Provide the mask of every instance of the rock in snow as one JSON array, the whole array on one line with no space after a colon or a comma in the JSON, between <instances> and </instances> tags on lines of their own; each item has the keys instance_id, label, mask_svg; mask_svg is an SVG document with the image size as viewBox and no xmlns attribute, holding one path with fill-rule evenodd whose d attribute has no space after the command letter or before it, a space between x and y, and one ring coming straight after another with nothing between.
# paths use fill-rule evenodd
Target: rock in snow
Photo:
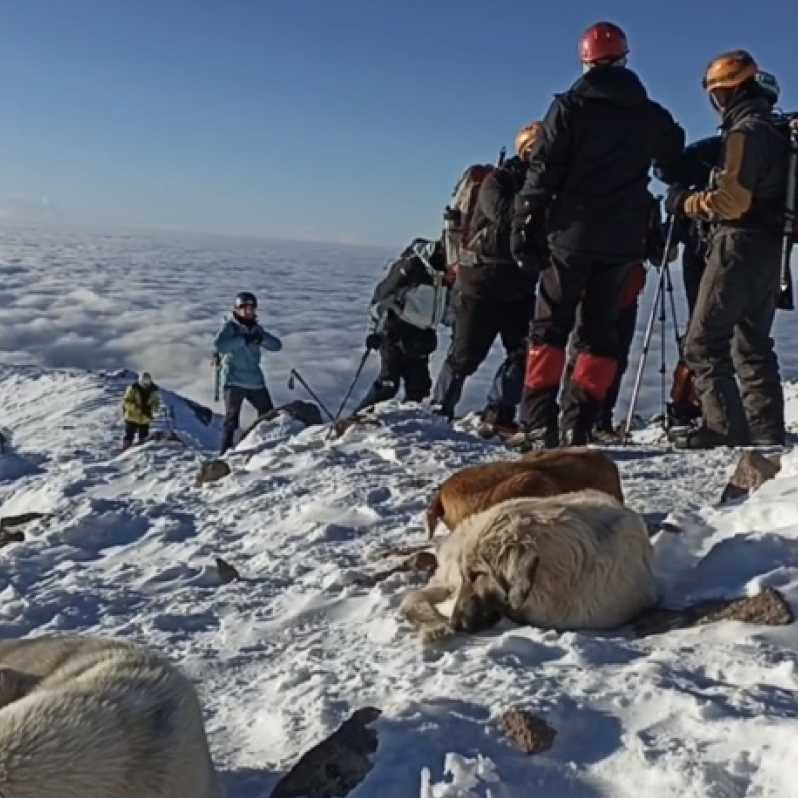
<instances>
[{"instance_id":1,"label":"rock in snow","mask_svg":"<svg viewBox=\"0 0 798 798\"><path fill-rule=\"evenodd\" d=\"M750 450L743 453L730 480L724 489L720 500L722 504L738 498L746 496L755 491L778 473L781 467L780 455L766 456L754 450Z\"/></svg>"},{"instance_id":2,"label":"rock in snow","mask_svg":"<svg viewBox=\"0 0 798 798\"><path fill-rule=\"evenodd\" d=\"M365 777L372 767L369 756L377 750L377 732L369 727L382 713L374 707L366 707L356 711L330 736L307 752L277 785L271 794L271 798L341 798L348 795Z\"/></svg>"},{"instance_id":3,"label":"rock in snow","mask_svg":"<svg viewBox=\"0 0 798 798\"><path fill-rule=\"evenodd\" d=\"M223 460L216 459L202 463L196 478L196 484L201 485L220 480L227 476L231 473L231 469L228 463Z\"/></svg>"},{"instance_id":4,"label":"rock in snow","mask_svg":"<svg viewBox=\"0 0 798 798\"><path fill-rule=\"evenodd\" d=\"M538 754L549 750L553 745L557 732L542 719L523 709L512 708L501 714L500 723L505 733L517 748L527 754Z\"/></svg>"}]
</instances>

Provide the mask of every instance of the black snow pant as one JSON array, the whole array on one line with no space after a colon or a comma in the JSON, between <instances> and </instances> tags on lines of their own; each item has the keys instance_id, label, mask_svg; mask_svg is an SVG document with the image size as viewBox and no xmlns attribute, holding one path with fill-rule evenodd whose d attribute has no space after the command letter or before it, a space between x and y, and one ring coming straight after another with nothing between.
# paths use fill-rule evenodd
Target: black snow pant
<instances>
[{"instance_id":1,"label":"black snow pant","mask_svg":"<svg viewBox=\"0 0 798 798\"><path fill-rule=\"evenodd\" d=\"M362 409L393 398L398 392L402 380L404 381L405 401L420 401L429 395L432 383L429 368L429 354L423 355L405 351L400 342L385 336L380 347L381 367L377 378L366 395L355 410L357 412Z\"/></svg>"},{"instance_id":2,"label":"black snow pant","mask_svg":"<svg viewBox=\"0 0 798 798\"><path fill-rule=\"evenodd\" d=\"M685 245L682 257L682 264L683 280L688 308L688 318L692 318L698 296L700 282L706 267L707 249L705 244L695 242L691 240Z\"/></svg>"},{"instance_id":3,"label":"black snow pant","mask_svg":"<svg viewBox=\"0 0 798 798\"><path fill-rule=\"evenodd\" d=\"M239 426L241 409L244 401L248 401L255 409L259 416L264 414L273 409L273 402L266 387L255 389L236 386L227 386L224 390L225 414L223 426L223 436L219 453L223 454L233 446L235 432Z\"/></svg>"},{"instance_id":4,"label":"black snow pant","mask_svg":"<svg viewBox=\"0 0 798 798\"><path fill-rule=\"evenodd\" d=\"M777 237L767 233L721 228L715 233L708 252L706 269L701 281L694 313L688 329L685 358L695 377L695 387L699 397L705 426L733 444L781 442L784 437L784 403L779 369L771 332L779 292L781 243Z\"/></svg>"},{"instance_id":5,"label":"black snow pant","mask_svg":"<svg viewBox=\"0 0 798 798\"><path fill-rule=\"evenodd\" d=\"M149 424L141 424L129 421L125 421L124 447L127 447L133 444L135 438L138 434L139 443L143 443L148 438L149 432Z\"/></svg>"},{"instance_id":6,"label":"black snow pant","mask_svg":"<svg viewBox=\"0 0 798 798\"><path fill-rule=\"evenodd\" d=\"M620 391L621 384L628 365L630 352L635 332L639 306L639 297L645 287L646 271L642 264L637 264L628 273L627 278L622 290L621 306L617 316L616 327L618 346L617 368L615 376L605 396L598 409L594 424L598 428L605 431L613 430L613 413ZM570 387L577 356L579 352L585 349L585 334L581 304L577 312L576 327L570 343L568 360L563 381L562 396L562 412L564 416L572 417L578 413L578 408L572 408L571 404L575 399L574 391Z\"/></svg>"},{"instance_id":7,"label":"black snow pant","mask_svg":"<svg viewBox=\"0 0 798 798\"><path fill-rule=\"evenodd\" d=\"M558 413L557 399L566 364L566 344L575 325L577 308L581 308L578 345L571 379L564 390L562 424L564 430L587 436L616 378L622 350L618 322L624 291L633 263L605 260L553 249L550 266L541 273L530 347L527 358L520 421L525 429L556 429Z\"/></svg>"},{"instance_id":8,"label":"black snow pant","mask_svg":"<svg viewBox=\"0 0 798 798\"><path fill-rule=\"evenodd\" d=\"M497 335L501 337L506 357L497 375L498 383L488 399L497 405L486 409L497 411L497 422L508 423L513 420L521 389L527 338L533 307L532 295L521 300L509 301L463 295L460 300L454 325L452 341L446 359L436 382L434 398L444 414L452 417L461 395L466 378L475 372L488 355Z\"/></svg>"}]
</instances>

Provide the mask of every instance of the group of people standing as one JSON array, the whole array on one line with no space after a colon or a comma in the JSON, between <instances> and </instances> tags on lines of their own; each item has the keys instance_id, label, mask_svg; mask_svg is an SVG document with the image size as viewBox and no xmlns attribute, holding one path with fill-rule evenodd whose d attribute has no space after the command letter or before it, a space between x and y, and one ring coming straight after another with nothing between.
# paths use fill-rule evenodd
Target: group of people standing
<instances>
[{"instance_id":1,"label":"group of people standing","mask_svg":"<svg viewBox=\"0 0 798 798\"><path fill-rule=\"evenodd\" d=\"M479 368L499 335L505 352L482 411L481 435L503 437L509 446L525 450L584 444L614 436L613 412L634 335L638 303L646 278L646 260L662 267L676 252L665 241L684 243L684 275L690 318L683 348L684 369L693 379L700 421L673 434L674 446L689 449L751 444L778 445L785 442L782 386L771 331L780 295L780 273L790 144L772 116L780 92L775 76L761 70L747 50L733 50L711 60L702 84L720 119L720 135L685 146L685 133L668 111L649 97L639 77L626 65L630 47L620 27L603 21L588 28L578 44L583 74L568 90L554 98L543 120L524 125L515 138L515 156L482 170L474 184L466 237L454 248L446 233L438 240L415 239L388 268L370 303L366 349L380 351L381 370L357 409L395 397L403 382L406 400L421 401L431 394L434 413L453 419L466 380ZM237 295L232 315L214 340L224 388L225 414L221 453L232 447L244 399L261 415L274 408L260 366L260 350L279 351L282 343L257 323L255 295L245 291ZM145 406L127 427L126 444L152 414L152 390L142 377L126 399L126 407ZM429 365L441 323L451 327L451 344L433 390ZM669 222L662 224L660 205L648 189L651 169L669 188L665 202Z\"/></svg>"},{"instance_id":2,"label":"group of people standing","mask_svg":"<svg viewBox=\"0 0 798 798\"><path fill-rule=\"evenodd\" d=\"M694 379L702 421L672 437L676 448L699 449L723 445L784 444L783 394L771 331L777 305L788 166L788 140L772 121L779 85L745 50L729 51L710 61L702 84L720 118L720 134L713 144L685 148L685 133L666 109L649 98L638 76L626 66L629 49L624 31L610 22L590 26L579 42L583 74L569 90L556 96L543 120L523 126L516 139L516 155L490 171L480 184L465 246L470 258L451 258L444 241L415 240L389 268L372 299L367 347L380 349L383 368L360 407L394 396L404 378L407 399L420 400L430 393L429 356L436 347L436 326L442 322L452 325L451 344L432 395L434 411L453 418L465 382L484 360L498 334L506 353L482 412L482 433L501 433L510 446L531 449L588 443L613 432L612 413L634 335L638 298L645 284L645 261L664 264L665 229L672 222L682 233L688 263L685 272L691 316L684 344L685 361ZM659 205L648 190L651 169L670 186L665 203L669 224L662 224ZM448 293L449 309L440 307L440 290Z\"/></svg>"}]
</instances>

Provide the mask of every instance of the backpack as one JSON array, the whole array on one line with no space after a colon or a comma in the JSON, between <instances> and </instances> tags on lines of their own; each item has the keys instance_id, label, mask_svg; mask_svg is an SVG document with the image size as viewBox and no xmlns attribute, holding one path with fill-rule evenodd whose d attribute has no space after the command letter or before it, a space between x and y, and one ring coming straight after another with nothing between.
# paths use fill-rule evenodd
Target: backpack
<instances>
[{"instance_id":1,"label":"backpack","mask_svg":"<svg viewBox=\"0 0 798 798\"><path fill-rule=\"evenodd\" d=\"M390 311L399 319L417 328L434 330L442 321L446 314L449 296L449 289L446 272L432 265L429 250L433 242L417 237L401 254L398 259L388 264L385 276L376 288L369 311L372 329L381 330Z\"/></svg>"},{"instance_id":2,"label":"backpack","mask_svg":"<svg viewBox=\"0 0 798 798\"><path fill-rule=\"evenodd\" d=\"M784 234L791 235L793 243L798 242L798 112L771 115L770 120L775 129L787 139L788 145L788 160L787 193L785 200Z\"/></svg>"},{"instance_id":3,"label":"backpack","mask_svg":"<svg viewBox=\"0 0 798 798\"><path fill-rule=\"evenodd\" d=\"M476 262L476 255L470 248L472 240L476 232L470 229L477 201L479 190L485 178L496 168L490 164L477 164L467 167L454 187L451 204L447 206L444 212L445 229L444 234L447 267L454 268L461 266L473 266Z\"/></svg>"},{"instance_id":4,"label":"backpack","mask_svg":"<svg viewBox=\"0 0 798 798\"><path fill-rule=\"evenodd\" d=\"M409 287L398 295L394 305L394 311L400 319L420 329L435 329L442 321L446 313L448 301L448 288L446 272L436 269L431 263L426 254L424 245L414 243L411 255L420 261L430 280L430 283L417 283Z\"/></svg>"},{"instance_id":5,"label":"backpack","mask_svg":"<svg viewBox=\"0 0 798 798\"><path fill-rule=\"evenodd\" d=\"M777 131L784 135L788 143L788 170L782 234L783 238L783 246L781 266L781 285L777 303L778 308L784 310L793 310L794 306L790 259L792 246L798 241L798 112L771 115L770 120Z\"/></svg>"},{"instance_id":6,"label":"backpack","mask_svg":"<svg viewBox=\"0 0 798 798\"><path fill-rule=\"evenodd\" d=\"M667 404L668 426L684 426L701 417L702 413L700 402L696 394L694 383L694 375L684 361L680 359L677 364L674 371L671 390L671 402Z\"/></svg>"}]
</instances>

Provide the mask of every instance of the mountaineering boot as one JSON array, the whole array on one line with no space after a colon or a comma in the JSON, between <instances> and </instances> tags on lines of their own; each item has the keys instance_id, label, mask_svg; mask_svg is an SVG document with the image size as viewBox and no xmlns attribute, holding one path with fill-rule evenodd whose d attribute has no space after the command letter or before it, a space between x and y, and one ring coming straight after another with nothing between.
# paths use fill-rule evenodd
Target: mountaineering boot
<instances>
[{"instance_id":1,"label":"mountaineering boot","mask_svg":"<svg viewBox=\"0 0 798 798\"><path fill-rule=\"evenodd\" d=\"M456 406L461 396L465 380L465 376L451 372L449 372L443 385L440 384L436 386L436 394L432 404L432 410L433 414L442 416L446 418L451 422L454 418Z\"/></svg>"},{"instance_id":2,"label":"mountaineering boot","mask_svg":"<svg viewBox=\"0 0 798 798\"><path fill-rule=\"evenodd\" d=\"M674 434L672 438L672 443L676 449L687 450L704 450L727 446L734 446L745 445L740 441L731 441L727 437L708 428L703 425L694 429L689 429L681 435Z\"/></svg>"},{"instance_id":3,"label":"mountaineering boot","mask_svg":"<svg viewBox=\"0 0 798 798\"><path fill-rule=\"evenodd\" d=\"M591 436L585 428L578 424L574 427L562 431L560 438L560 445L564 447L577 446L585 446L591 442Z\"/></svg>"},{"instance_id":4,"label":"mountaineering boot","mask_svg":"<svg viewBox=\"0 0 798 798\"><path fill-rule=\"evenodd\" d=\"M752 437L748 445L752 446L769 447L767 446L780 447L784 447L786 444L786 439L784 435L781 436L773 435Z\"/></svg>"},{"instance_id":5,"label":"mountaineering boot","mask_svg":"<svg viewBox=\"0 0 798 798\"><path fill-rule=\"evenodd\" d=\"M559 445L559 432L556 424L551 424L547 426L530 429L521 429L515 434L507 438L505 442L508 447L523 452L534 451L557 448Z\"/></svg>"},{"instance_id":6,"label":"mountaineering boot","mask_svg":"<svg viewBox=\"0 0 798 798\"><path fill-rule=\"evenodd\" d=\"M611 424L609 427L601 425L595 425L590 434L591 441L595 443L614 444L618 443L623 440L622 430L613 428Z\"/></svg>"},{"instance_id":7,"label":"mountaineering boot","mask_svg":"<svg viewBox=\"0 0 798 798\"><path fill-rule=\"evenodd\" d=\"M514 422L502 423L498 422L492 423L482 421L477 428L477 434L482 438L486 440L496 437L506 440L518 433L519 429L518 424Z\"/></svg>"},{"instance_id":8,"label":"mountaineering boot","mask_svg":"<svg viewBox=\"0 0 798 798\"><path fill-rule=\"evenodd\" d=\"M512 419L512 413L503 408L493 407L488 407L481 413L481 420L477 430L478 435L484 439L489 439L495 436L505 439L517 433L519 428L517 423Z\"/></svg>"}]
</instances>

